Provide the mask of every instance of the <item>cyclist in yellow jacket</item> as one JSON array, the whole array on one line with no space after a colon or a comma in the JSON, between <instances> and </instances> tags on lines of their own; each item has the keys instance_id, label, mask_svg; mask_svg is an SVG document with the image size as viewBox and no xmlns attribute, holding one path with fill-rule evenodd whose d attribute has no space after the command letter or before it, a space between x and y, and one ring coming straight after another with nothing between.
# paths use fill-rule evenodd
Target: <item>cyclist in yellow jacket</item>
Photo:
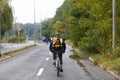
<instances>
[{"instance_id":1,"label":"cyclist in yellow jacket","mask_svg":"<svg viewBox=\"0 0 120 80\"><path fill-rule=\"evenodd\" d=\"M65 41L61 38L60 37L60 33L57 32L55 35L55 37L51 40L49 49L51 49L49 50L53 53L53 57L54 63L53 63L55 66L56 55L56 51L59 51L60 52L58 56L59 56L60 62L61 73L62 72L63 72L62 66L63 64L63 60L62 57L64 52L65 54L66 46Z\"/></svg>"}]
</instances>

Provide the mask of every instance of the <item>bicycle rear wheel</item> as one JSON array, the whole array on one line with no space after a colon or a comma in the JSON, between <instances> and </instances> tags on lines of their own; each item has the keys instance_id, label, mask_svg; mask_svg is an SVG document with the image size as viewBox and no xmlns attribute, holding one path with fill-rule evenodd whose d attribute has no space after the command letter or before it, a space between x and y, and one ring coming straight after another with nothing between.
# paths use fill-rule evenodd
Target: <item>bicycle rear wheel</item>
<instances>
[{"instance_id":1,"label":"bicycle rear wheel","mask_svg":"<svg viewBox=\"0 0 120 80\"><path fill-rule=\"evenodd\" d=\"M59 76L60 67L59 62L59 60L57 60L57 76Z\"/></svg>"}]
</instances>

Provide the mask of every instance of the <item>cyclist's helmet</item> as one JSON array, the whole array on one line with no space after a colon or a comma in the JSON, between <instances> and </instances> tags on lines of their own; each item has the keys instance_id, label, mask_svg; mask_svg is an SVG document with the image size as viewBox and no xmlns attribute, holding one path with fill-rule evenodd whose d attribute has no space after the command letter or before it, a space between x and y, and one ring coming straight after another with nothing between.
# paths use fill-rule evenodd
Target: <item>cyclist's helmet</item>
<instances>
[{"instance_id":1,"label":"cyclist's helmet","mask_svg":"<svg viewBox=\"0 0 120 80\"><path fill-rule=\"evenodd\" d=\"M61 33L57 32L55 33L55 37L60 38L60 34Z\"/></svg>"}]
</instances>

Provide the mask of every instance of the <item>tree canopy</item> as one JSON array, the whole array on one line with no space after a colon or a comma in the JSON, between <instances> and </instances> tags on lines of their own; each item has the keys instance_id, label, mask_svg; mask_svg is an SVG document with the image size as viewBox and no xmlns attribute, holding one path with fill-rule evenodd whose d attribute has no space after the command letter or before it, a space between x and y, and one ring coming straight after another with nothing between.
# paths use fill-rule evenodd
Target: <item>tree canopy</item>
<instances>
[{"instance_id":1,"label":"tree canopy","mask_svg":"<svg viewBox=\"0 0 120 80\"><path fill-rule=\"evenodd\" d=\"M80 50L90 53L99 53L103 52L104 53L109 50L111 49L112 43L112 0L77 0L65 0L62 6L57 9L56 14L53 20L53 24L54 26L52 27L53 33L57 31L59 31L63 34L61 35L65 35L66 38L71 39L75 46L78 46ZM117 1L117 46L119 46L120 44L120 40L119 42L120 36L120 17L119 19L120 15L119 6L120 1L118 0Z\"/></svg>"}]
</instances>

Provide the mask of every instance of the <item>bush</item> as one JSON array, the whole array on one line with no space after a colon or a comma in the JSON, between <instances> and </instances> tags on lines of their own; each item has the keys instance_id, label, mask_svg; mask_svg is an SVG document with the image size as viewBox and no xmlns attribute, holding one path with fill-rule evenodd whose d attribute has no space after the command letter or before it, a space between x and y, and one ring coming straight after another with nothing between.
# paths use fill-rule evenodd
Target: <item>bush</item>
<instances>
[{"instance_id":1,"label":"bush","mask_svg":"<svg viewBox=\"0 0 120 80\"><path fill-rule=\"evenodd\" d=\"M8 42L12 43L16 43L23 42L26 40L25 36L17 37L19 36L13 36L9 38Z\"/></svg>"},{"instance_id":2,"label":"bush","mask_svg":"<svg viewBox=\"0 0 120 80\"><path fill-rule=\"evenodd\" d=\"M13 43L18 43L18 38L16 36L12 36L12 38L11 36L8 42Z\"/></svg>"},{"instance_id":3,"label":"bush","mask_svg":"<svg viewBox=\"0 0 120 80\"><path fill-rule=\"evenodd\" d=\"M79 43L78 41L79 49L82 51L88 53L99 53L97 46L97 44L93 41L92 40L92 39L87 37L83 37Z\"/></svg>"},{"instance_id":4,"label":"bush","mask_svg":"<svg viewBox=\"0 0 120 80\"><path fill-rule=\"evenodd\" d=\"M95 55L94 60L94 64L97 65L102 63L107 60L109 59L105 57L108 55L106 54L100 53L102 54L99 54Z\"/></svg>"},{"instance_id":5,"label":"bush","mask_svg":"<svg viewBox=\"0 0 120 80\"><path fill-rule=\"evenodd\" d=\"M5 37L2 39L2 43L8 43L8 41L9 39Z\"/></svg>"}]
</instances>

